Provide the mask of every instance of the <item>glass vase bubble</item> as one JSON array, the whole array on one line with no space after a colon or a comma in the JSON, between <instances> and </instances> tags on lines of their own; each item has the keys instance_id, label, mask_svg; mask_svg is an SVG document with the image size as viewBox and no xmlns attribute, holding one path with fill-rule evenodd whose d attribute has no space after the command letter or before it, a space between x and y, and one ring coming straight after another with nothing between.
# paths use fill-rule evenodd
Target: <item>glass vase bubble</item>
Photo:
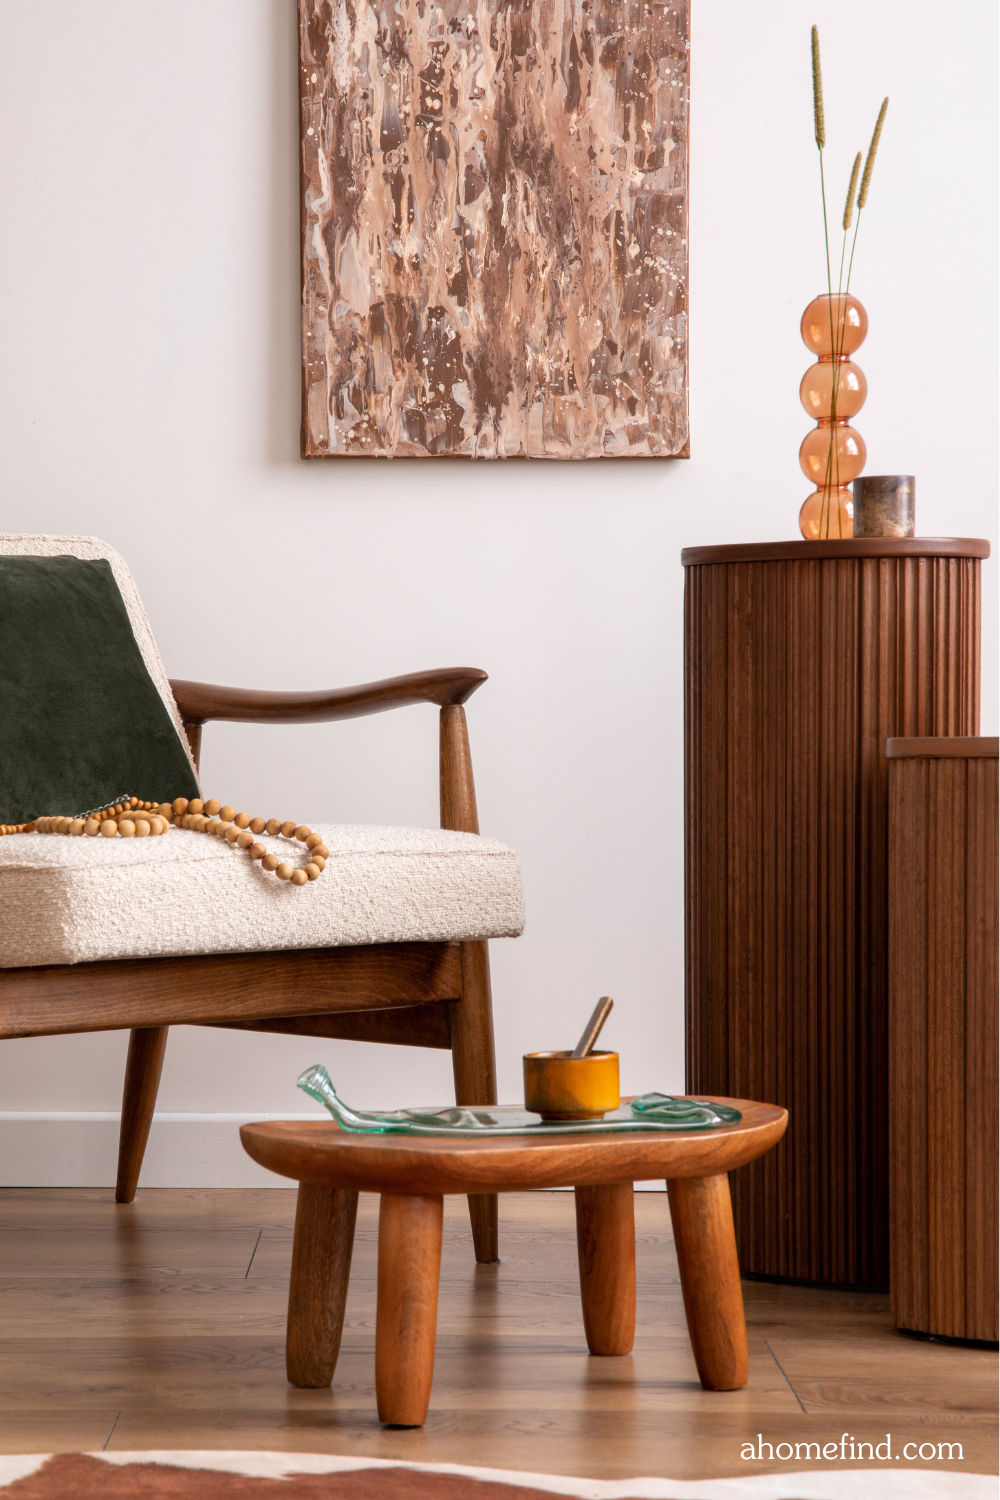
<instances>
[{"instance_id":1,"label":"glass vase bubble","mask_svg":"<svg viewBox=\"0 0 1000 1500\"><path fill-rule=\"evenodd\" d=\"M800 382L800 403L818 425L804 438L799 451L800 468L816 487L800 508L799 523L801 534L808 540L850 538L853 534L853 498L849 485L862 472L867 456L864 440L848 421L862 408L867 395L867 382L862 370L850 357L862 343L868 331L868 315L860 302L848 293L814 297L801 316L800 332L806 346L817 358Z\"/></svg>"}]
</instances>

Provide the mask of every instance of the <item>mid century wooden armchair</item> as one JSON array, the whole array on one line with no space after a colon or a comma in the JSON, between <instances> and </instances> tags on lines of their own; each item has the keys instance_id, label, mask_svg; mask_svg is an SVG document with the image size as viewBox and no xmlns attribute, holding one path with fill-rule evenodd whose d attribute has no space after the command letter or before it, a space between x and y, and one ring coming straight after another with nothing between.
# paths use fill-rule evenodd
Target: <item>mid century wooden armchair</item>
<instances>
[{"instance_id":1,"label":"mid century wooden armchair","mask_svg":"<svg viewBox=\"0 0 1000 1500\"><path fill-rule=\"evenodd\" d=\"M230 952L0 968L0 1039L123 1028L131 1029L123 1095L116 1200L126 1204L134 1198L152 1118L170 1024L188 1024L451 1049L458 1104L497 1102L488 942L475 936L468 940L377 942L359 946L288 948L277 951ZM196 763L203 725L210 720L281 724L347 719L423 702L440 709L440 828L478 835L479 826L464 703L487 678L485 671L452 667L329 692L274 694L172 680L170 686ZM498 1259L497 1197L481 1195L469 1199L477 1261ZM168 839L200 837L171 832ZM6 839L8 848L23 841Z\"/></svg>"}]
</instances>

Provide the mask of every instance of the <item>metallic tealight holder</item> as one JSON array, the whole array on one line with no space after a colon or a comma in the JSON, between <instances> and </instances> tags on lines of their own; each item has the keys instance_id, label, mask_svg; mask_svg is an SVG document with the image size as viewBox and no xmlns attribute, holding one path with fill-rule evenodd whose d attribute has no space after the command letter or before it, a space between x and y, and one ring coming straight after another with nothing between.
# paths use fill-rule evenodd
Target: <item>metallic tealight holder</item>
<instances>
[{"instance_id":1,"label":"metallic tealight holder","mask_svg":"<svg viewBox=\"0 0 1000 1500\"><path fill-rule=\"evenodd\" d=\"M911 475L888 475L884 476L862 476L853 481L853 534L855 538L910 537L915 536L915 478Z\"/></svg>"}]
</instances>

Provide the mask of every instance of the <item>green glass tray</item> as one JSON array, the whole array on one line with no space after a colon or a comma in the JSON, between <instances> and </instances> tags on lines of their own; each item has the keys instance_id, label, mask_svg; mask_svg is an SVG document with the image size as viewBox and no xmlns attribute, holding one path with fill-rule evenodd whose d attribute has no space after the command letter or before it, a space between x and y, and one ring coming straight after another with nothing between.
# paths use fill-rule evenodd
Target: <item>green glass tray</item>
<instances>
[{"instance_id":1,"label":"green glass tray","mask_svg":"<svg viewBox=\"0 0 1000 1500\"><path fill-rule=\"evenodd\" d=\"M360 1133L394 1133L423 1136L499 1136L597 1134L637 1131L684 1131L708 1129L739 1123L743 1115L732 1107L712 1102L667 1096L656 1092L645 1094L594 1121L547 1121L517 1105L481 1107L452 1107L373 1112L353 1110L338 1097L325 1067L316 1064L299 1075L297 1086L325 1107L345 1131Z\"/></svg>"}]
</instances>

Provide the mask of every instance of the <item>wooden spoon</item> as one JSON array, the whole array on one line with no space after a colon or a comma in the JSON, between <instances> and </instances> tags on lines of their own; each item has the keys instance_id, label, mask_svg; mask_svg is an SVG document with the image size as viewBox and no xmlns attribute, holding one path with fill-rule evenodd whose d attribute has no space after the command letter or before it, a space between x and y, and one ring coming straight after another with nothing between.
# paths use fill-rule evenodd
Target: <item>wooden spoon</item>
<instances>
[{"instance_id":1,"label":"wooden spoon","mask_svg":"<svg viewBox=\"0 0 1000 1500\"><path fill-rule=\"evenodd\" d=\"M581 1059L586 1057L590 1054L605 1023L613 1007L613 999L609 996L604 996L599 1001L571 1055L572 1059Z\"/></svg>"}]
</instances>

